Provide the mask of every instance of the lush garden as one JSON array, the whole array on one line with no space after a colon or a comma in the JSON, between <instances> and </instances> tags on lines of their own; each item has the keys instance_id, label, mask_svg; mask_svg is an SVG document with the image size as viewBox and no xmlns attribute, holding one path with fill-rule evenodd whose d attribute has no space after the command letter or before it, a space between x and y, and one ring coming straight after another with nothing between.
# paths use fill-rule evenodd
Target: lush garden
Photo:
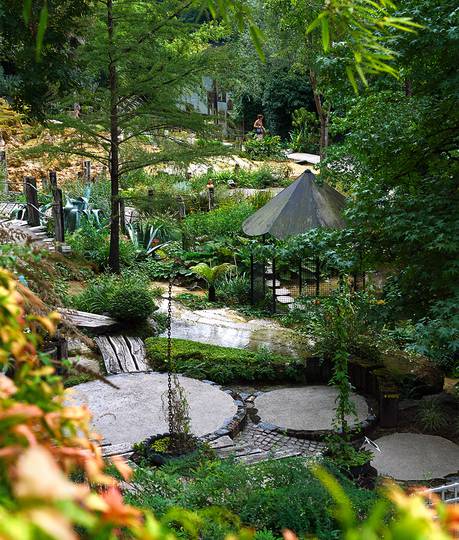
<instances>
[{"instance_id":1,"label":"lush garden","mask_svg":"<svg viewBox=\"0 0 459 540\"><path fill-rule=\"evenodd\" d=\"M457 481L459 461L446 473L395 477L376 466L390 454L378 441L405 433L440 439L459 456L459 232L457 59L459 48L457 9L453 1L410 0L397 7L387 0L334 2L276 0L200 2L109 0L101 2L3 1L0 6L0 465L0 540L151 539L188 538L242 540L455 538L459 530L458 505L439 503L434 495L411 495L413 486L435 487ZM92 433L91 412L82 402L69 402L73 392L101 383L116 395L117 382L140 373L164 374L160 408L151 413L151 423L164 416L169 432L151 432L151 437L106 455L109 437ZM256 400L278 390L330 386L335 392L331 423L324 429L294 429L263 418ZM206 436L194 436L195 409L212 414L213 402L197 405L184 389L184 380L213 386L238 412ZM149 409L131 392L129 425L116 425L116 410L92 413L122 434L139 422L135 407ZM252 434L261 432L272 444L265 452ZM364 400L366 419L360 423L356 394ZM255 235L247 225L252 218L261 231ZM311 194L305 204L295 187ZM280 234L299 224L301 232ZM123 365L121 353L135 360Z\"/></svg>"}]
</instances>

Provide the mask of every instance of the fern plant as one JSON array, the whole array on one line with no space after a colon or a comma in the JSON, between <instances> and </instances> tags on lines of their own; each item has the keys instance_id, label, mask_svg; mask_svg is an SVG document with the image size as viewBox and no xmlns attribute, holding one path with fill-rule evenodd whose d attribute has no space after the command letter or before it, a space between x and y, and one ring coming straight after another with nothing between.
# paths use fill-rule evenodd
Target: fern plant
<instances>
[{"instance_id":1,"label":"fern plant","mask_svg":"<svg viewBox=\"0 0 459 540\"><path fill-rule=\"evenodd\" d=\"M219 279L235 268L235 266L229 263L225 263L218 265L214 266L210 266L205 263L200 263L196 265L189 268L195 274L206 281L208 288L208 300L212 302L216 302L216 284Z\"/></svg>"}]
</instances>

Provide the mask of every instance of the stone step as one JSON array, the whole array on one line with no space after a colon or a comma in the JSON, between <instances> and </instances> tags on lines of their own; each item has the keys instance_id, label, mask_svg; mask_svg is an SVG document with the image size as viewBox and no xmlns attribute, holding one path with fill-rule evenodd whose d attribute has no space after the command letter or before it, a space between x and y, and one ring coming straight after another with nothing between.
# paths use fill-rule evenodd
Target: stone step
<instances>
[{"instance_id":1,"label":"stone step","mask_svg":"<svg viewBox=\"0 0 459 540\"><path fill-rule=\"evenodd\" d=\"M272 281L274 280L266 280L266 286L269 287L273 288L273 283L275 283L275 288L280 287L281 284L279 280L275 280L275 282Z\"/></svg>"},{"instance_id":2,"label":"stone step","mask_svg":"<svg viewBox=\"0 0 459 540\"><path fill-rule=\"evenodd\" d=\"M277 296L290 296L290 293L291 291L285 288L282 288L280 287L275 289L277 290L275 291Z\"/></svg>"},{"instance_id":3,"label":"stone step","mask_svg":"<svg viewBox=\"0 0 459 540\"><path fill-rule=\"evenodd\" d=\"M234 441L230 437L225 435L226 436L219 437L219 438L209 442L209 444L214 450L226 448L233 447L235 446Z\"/></svg>"},{"instance_id":4,"label":"stone step","mask_svg":"<svg viewBox=\"0 0 459 540\"><path fill-rule=\"evenodd\" d=\"M295 302L294 298L293 298L290 296L278 296L276 299L279 303L284 304L291 304Z\"/></svg>"},{"instance_id":5,"label":"stone step","mask_svg":"<svg viewBox=\"0 0 459 540\"><path fill-rule=\"evenodd\" d=\"M259 463L264 461L273 460L285 459L285 458L301 456L302 455L300 451L291 449L286 450L270 451L262 451L254 453L239 457L237 460L248 465Z\"/></svg>"}]
</instances>

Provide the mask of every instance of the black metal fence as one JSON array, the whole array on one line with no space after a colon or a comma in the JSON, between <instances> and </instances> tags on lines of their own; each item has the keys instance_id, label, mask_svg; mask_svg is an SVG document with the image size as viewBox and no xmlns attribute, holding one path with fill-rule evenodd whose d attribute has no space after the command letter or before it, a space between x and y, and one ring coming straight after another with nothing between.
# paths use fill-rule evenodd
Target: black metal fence
<instances>
[{"instance_id":1,"label":"black metal fence","mask_svg":"<svg viewBox=\"0 0 459 540\"><path fill-rule=\"evenodd\" d=\"M299 298L329 296L343 284L344 277L340 272L319 258L304 258L295 262L282 260L278 258L263 260L257 260L252 254L250 263L251 269L250 273L251 281L251 305L268 304L273 313L283 310L291 309ZM365 290L365 274L360 272L354 274L348 279L350 287L354 290Z\"/></svg>"}]
</instances>

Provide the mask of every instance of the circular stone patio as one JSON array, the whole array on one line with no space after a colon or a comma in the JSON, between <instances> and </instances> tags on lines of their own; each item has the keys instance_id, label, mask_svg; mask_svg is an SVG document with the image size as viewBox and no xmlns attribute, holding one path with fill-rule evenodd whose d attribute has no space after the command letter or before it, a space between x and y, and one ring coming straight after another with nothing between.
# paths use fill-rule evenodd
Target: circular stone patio
<instances>
[{"instance_id":1,"label":"circular stone patio","mask_svg":"<svg viewBox=\"0 0 459 540\"><path fill-rule=\"evenodd\" d=\"M88 405L93 415L93 428L104 437L104 443L110 444L131 443L138 442L152 435L167 432L168 428L162 406L162 396L167 389L167 373L136 373L110 376L106 378L120 388L116 389L100 381L93 381L70 388L67 392L69 402ZM216 386L193 379L179 376L179 380L185 390L190 408L191 430L197 436L209 434L219 429L237 413L237 406L231 396Z\"/></svg>"},{"instance_id":2,"label":"circular stone patio","mask_svg":"<svg viewBox=\"0 0 459 540\"><path fill-rule=\"evenodd\" d=\"M323 386L308 386L287 388L270 391L259 395L255 400L254 405L262 422L286 429L306 431L319 431L332 429L333 420L335 415L336 401L338 393L334 387ZM365 421L369 414L368 406L364 398L356 394L352 394L352 400L355 404L359 423ZM348 418L351 426L355 424L354 418Z\"/></svg>"},{"instance_id":3,"label":"circular stone patio","mask_svg":"<svg viewBox=\"0 0 459 540\"><path fill-rule=\"evenodd\" d=\"M374 451L374 458L372 463L380 475L389 476L397 480L408 481L420 481L439 478L459 472L459 446L443 437L413 433L394 433L375 440L382 452Z\"/></svg>"}]
</instances>

